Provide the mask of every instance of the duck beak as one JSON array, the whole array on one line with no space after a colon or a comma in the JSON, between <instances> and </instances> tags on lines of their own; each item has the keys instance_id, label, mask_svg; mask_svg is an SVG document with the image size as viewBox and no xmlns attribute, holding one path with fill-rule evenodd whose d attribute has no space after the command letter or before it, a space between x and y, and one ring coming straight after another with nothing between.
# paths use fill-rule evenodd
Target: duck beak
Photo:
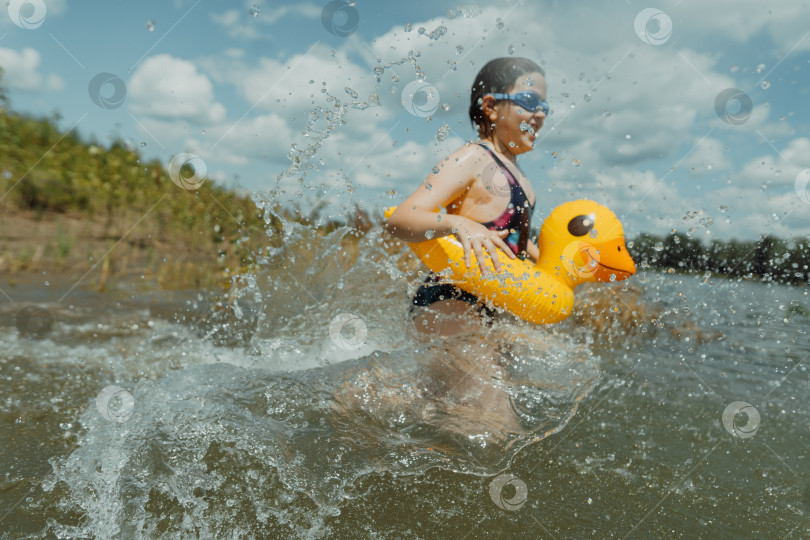
<instances>
[{"instance_id":1,"label":"duck beak","mask_svg":"<svg viewBox=\"0 0 810 540\"><path fill-rule=\"evenodd\" d=\"M618 281L626 279L635 273L636 269L635 264L626 247L624 237L619 237L614 240L602 243L599 246L598 266L594 273L595 280L603 282Z\"/></svg>"}]
</instances>

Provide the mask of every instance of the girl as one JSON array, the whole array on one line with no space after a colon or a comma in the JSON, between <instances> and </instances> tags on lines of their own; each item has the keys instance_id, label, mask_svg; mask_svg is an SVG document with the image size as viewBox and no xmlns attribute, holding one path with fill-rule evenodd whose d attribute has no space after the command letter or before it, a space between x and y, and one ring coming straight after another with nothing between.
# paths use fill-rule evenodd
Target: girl
<instances>
[{"instance_id":1,"label":"girl","mask_svg":"<svg viewBox=\"0 0 810 540\"><path fill-rule=\"evenodd\" d=\"M542 68L529 59L508 57L491 60L478 73L471 90L470 118L481 140L476 144L467 144L443 159L420 187L398 206L387 222L387 228L396 237L411 243L426 240L426 234L437 237L453 233L463 247L465 263L470 266L472 252L484 273L484 251L492 258L496 271L500 271L500 256L538 259L538 248L529 238L529 225L535 202L535 196L528 180L518 165L517 156L533 149L535 138L549 110L546 100L546 84ZM476 317L468 316L474 312L489 321L495 313L475 296L441 280L437 275L431 273L412 299L412 314L418 329L447 336L473 327ZM446 208L447 214L436 214L440 207Z\"/></svg>"}]
</instances>

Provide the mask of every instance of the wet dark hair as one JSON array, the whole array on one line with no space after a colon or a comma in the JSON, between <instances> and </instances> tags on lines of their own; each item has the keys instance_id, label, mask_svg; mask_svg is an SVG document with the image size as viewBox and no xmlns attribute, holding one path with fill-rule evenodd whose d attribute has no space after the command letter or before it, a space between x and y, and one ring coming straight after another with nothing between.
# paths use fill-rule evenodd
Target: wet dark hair
<instances>
[{"instance_id":1,"label":"wet dark hair","mask_svg":"<svg viewBox=\"0 0 810 540\"><path fill-rule=\"evenodd\" d=\"M473 127L483 134L488 135L490 131L490 124L483 114L481 107L482 100L485 95L492 93L506 92L517 80L521 76L527 73L538 72L545 76L544 70L535 62L526 58L514 57L504 57L491 60L480 70L472 86L469 114Z\"/></svg>"}]
</instances>

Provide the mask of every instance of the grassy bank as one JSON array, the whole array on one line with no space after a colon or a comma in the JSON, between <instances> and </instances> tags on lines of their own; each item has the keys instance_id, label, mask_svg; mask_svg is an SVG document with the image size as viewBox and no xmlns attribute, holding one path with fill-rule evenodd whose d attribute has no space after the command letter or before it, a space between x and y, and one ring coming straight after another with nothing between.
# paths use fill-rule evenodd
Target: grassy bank
<instances>
[{"instance_id":1,"label":"grassy bank","mask_svg":"<svg viewBox=\"0 0 810 540\"><path fill-rule=\"evenodd\" d=\"M209 286L219 282L223 275L251 265L251 253L269 240L264 230L278 225L272 222L265 224L262 214L249 198L216 186L207 181L195 191L181 189L171 181L162 164L156 161L145 162L137 151L117 141L106 147L92 141L83 141L73 133L60 132L53 119L29 118L2 108L0 117L0 272L11 274L43 270L78 273L97 267L101 287L104 280L118 275L141 274L155 280L162 286Z\"/></svg>"},{"instance_id":2,"label":"grassy bank","mask_svg":"<svg viewBox=\"0 0 810 540\"><path fill-rule=\"evenodd\" d=\"M264 212L247 196L206 181L196 190L182 189L171 180L163 163L144 160L137 149L128 148L122 140L106 146L81 139L74 133L57 129L58 118L34 118L10 112L5 101L0 100L0 272L12 278L21 273L48 271L80 276L92 269L91 278L101 290L114 278L135 278L163 288L200 288L228 286L229 276L252 268L255 254L280 239L281 220L307 223L314 218L276 207L266 220ZM369 228L367 216L360 213L348 218L363 228ZM339 225L335 221L319 227L325 233Z\"/></svg>"}]
</instances>

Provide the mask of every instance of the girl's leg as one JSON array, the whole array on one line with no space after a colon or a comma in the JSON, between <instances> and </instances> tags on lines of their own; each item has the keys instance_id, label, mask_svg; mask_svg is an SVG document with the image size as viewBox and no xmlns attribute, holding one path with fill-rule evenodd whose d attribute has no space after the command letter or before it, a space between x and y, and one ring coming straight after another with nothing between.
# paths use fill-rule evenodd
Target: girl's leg
<instances>
[{"instance_id":1,"label":"girl's leg","mask_svg":"<svg viewBox=\"0 0 810 540\"><path fill-rule=\"evenodd\" d=\"M460 300L449 299L433 303L427 307L420 309L420 313L414 317L414 323L418 332L426 337L431 336L447 337L461 333L473 332L481 329L483 322L481 317L477 315L474 308L470 303Z\"/></svg>"}]
</instances>

